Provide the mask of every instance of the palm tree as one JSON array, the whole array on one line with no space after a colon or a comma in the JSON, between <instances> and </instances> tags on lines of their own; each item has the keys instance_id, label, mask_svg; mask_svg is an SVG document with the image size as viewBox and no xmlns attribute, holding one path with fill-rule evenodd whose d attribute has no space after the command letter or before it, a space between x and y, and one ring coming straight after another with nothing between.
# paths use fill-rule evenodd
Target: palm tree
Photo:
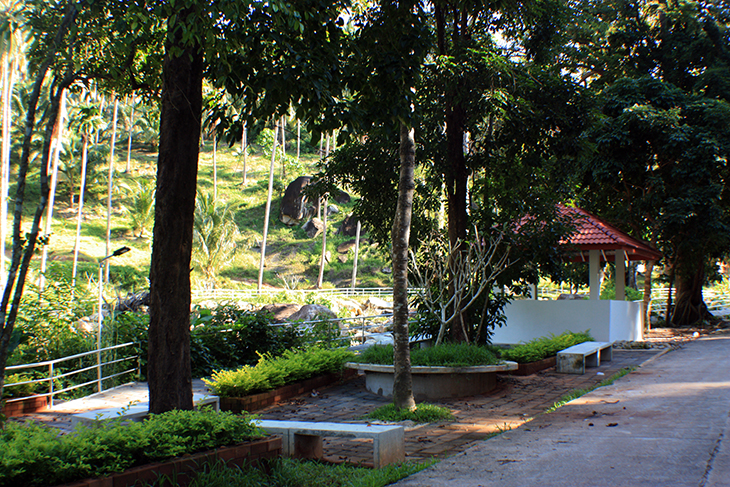
<instances>
[{"instance_id":1,"label":"palm tree","mask_svg":"<svg viewBox=\"0 0 730 487\"><path fill-rule=\"evenodd\" d=\"M199 266L204 276L206 287L211 288L215 287L217 275L223 265L231 261L236 251L236 245L235 241L238 235L238 228L234 220L234 209L228 205L222 204L211 194L204 195L199 193L196 199L196 206L194 219L193 236L194 245L192 258L194 263Z\"/></svg>"},{"instance_id":2,"label":"palm tree","mask_svg":"<svg viewBox=\"0 0 730 487\"><path fill-rule=\"evenodd\" d=\"M118 110L118 99L115 95L114 100L114 104L112 124L112 130L110 146L108 182L107 205L106 249L106 255L110 255L111 251L111 223L112 201L114 169L115 156L116 134ZM107 259L105 269L105 282L109 282L110 262Z\"/></svg>"},{"instance_id":3,"label":"palm tree","mask_svg":"<svg viewBox=\"0 0 730 487\"><path fill-rule=\"evenodd\" d=\"M4 287L6 277L5 264L5 247L7 236L7 208L9 192L10 152L10 137L12 118L11 104L15 74L22 62L24 55L26 33L25 28L26 23L23 14L24 2L20 0L0 0L0 46L2 86L2 146L0 154L0 280Z\"/></svg>"},{"instance_id":4,"label":"palm tree","mask_svg":"<svg viewBox=\"0 0 730 487\"><path fill-rule=\"evenodd\" d=\"M88 146L92 134L96 133L103 123L103 120L97 107L87 105L80 108L71 121L70 126L81 135L82 143L82 161L78 206L76 236L74 248L74 254L72 272L72 287L75 287L76 281L78 257L80 242L80 234L83 208L87 166Z\"/></svg>"},{"instance_id":5,"label":"palm tree","mask_svg":"<svg viewBox=\"0 0 730 487\"><path fill-rule=\"evenodd\" d=\"M135 181L134 187L124 183L120 185L127 193L131 203L124 208L129 218L130 225L135 236L145 238L154 221L155 184L153 180L144 179Z\"/></svg>"}]
</instances>

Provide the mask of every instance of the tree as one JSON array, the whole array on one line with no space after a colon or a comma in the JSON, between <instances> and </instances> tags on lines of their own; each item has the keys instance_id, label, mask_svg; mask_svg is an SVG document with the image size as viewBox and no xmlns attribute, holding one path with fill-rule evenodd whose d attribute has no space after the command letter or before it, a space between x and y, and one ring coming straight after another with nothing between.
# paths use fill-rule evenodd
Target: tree
<instances>
[{"instance_id":1,"label":"tree","mask_svg":"<svg viewBox=\"0 0 730 487\"><path fill-rule=\"evenodd\" d=\"M47 111L44 144L40 166L40 199L35 211L29 232L23 238L21 234L26 181L30 160L30 148L35 126L36 108L44 81L51 65L69 31L73 28L78 12L76 4L69 4L64 10L64 14L45 47L41 49L34 82L26 113L24 138L18 170L13 227L13 248L11 261L0 304L0 396L3 389L10 341L13 331L30 263L34 253L40 230L40 222L47 203L49 189L47 169L52 135L59 109L62 93L75 79L74 71L66 70L59 72L51 86L51 102Z\"/></svg>"},{"instance_id":2,"label":"tree","mask_svg":"<svg viewBox=\"0 0 730 487\"><path fill-rule=\"evenodd\" d=\"M703 228L695 235L679 223L691 225L693 210L707 218L707 228L717 232L717 244L724 240L725 216L718 210L725 205L706 189L722 190L717 178L724 170L715 158L723 156L723 138L715 140L710 122L702 117L724 110L715 100L727 100L730 83L728 76L728 31L729 13L724 5L710 2L587 2L580 3L583 21L576 22L572 34L574 50L567 59L591 88L604 91L602 111L609 119L600 119L595 129L602 139L597 150L621 150L622 162L614 151L587 160L597 162L594 168L587 164L585 201L609 217L626 223L636 236L656 242L666 256L670 268L677 272L677 306L671 320L675 325L688 325L708 316L701 294L707 260L717 253L706 243ZM696 169L706 171L703 175L689 172L690 160L703 157ZM672 152L690 140L705 142L697 147L685 146L687 153ZM645 141L620 138L649 135ZM645 282L645 302L649 298L650 282ZM700 194L707 198L707 205L698 206ZM664 137L669 144L663 147L655 145ZM660 156L663 162L653 162Z\"/></svg>"}]
</instances>

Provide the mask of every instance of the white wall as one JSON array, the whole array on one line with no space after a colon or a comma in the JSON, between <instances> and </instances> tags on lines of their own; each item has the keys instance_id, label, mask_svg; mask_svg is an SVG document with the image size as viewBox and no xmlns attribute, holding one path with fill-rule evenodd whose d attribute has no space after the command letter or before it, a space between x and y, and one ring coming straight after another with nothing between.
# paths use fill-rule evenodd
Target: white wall
<instances>
[{"instance_id":1,"label":"white wall","mask_svg":"<svg viewBox=\"0 0 730 487\"><path fill-rule=\"evenodd\" d=\"M566 331L581 332L588 330L596 341L642 340L641 308L642 304L637 302L600 300L517 300L508 304L505 309L507 320L505 326L495 329L492 342L496 344L513 344L552 334L557 335Z\"/></svg>"}]
</instances>

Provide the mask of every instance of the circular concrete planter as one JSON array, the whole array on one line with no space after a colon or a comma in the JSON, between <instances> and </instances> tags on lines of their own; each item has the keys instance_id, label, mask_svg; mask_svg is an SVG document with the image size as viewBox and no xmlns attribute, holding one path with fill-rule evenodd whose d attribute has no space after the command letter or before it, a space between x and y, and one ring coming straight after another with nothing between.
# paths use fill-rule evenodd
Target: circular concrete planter
<instances>
[{"instance_id":1,"label":"circular concrete planter","mask_svg":"<svg viewBox=\"0 0 730 487\"><path fill-rule=\"evenodd\" d=\"M416 401L431 400L469 396L482 394L496 388L496 373L515 370L519 367L516 362L507 361L497 365L461 367L435 367L413 366L411 370L414 397ZM392 397L394 372L394 366L349 362L345 366L365 373L366 381L366 387L369 392L388 398Z\"/></svg>"}]
</instances>

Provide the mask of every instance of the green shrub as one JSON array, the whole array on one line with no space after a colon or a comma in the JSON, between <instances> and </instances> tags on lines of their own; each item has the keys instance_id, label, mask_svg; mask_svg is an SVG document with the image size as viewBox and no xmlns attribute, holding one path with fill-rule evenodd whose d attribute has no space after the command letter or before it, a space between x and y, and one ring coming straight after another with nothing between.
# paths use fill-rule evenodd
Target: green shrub
<instances>
[{"instance_id":1,"label":"green shrub","mask_svg":"<svg viewBox=\"0 0 730 487\"><path fill-rule=\"evenodd\" d=\"M191 355L193 375L200 377L209 376L213 370L232 369L244 365L256 364L260 355L269 354L277 355L288 349L303 346L303 337L294 326L272 326L272 317L270 313L262 311L255 312L245 311L232 304L222 304L213 309L195 308L191 323Z\"/></svg>"},{"instance_id":2,"label":"green shrub","mask_svg":"<svg viewBox=\"0 0 730 487\"><path fill-rule=\"evenodd\" d=\"M510 349L505 349L501 351L501 357L506 360L510 360L520 363L530 363L554 356L561 350L580 343L593 340L588 331L577 333L568 331L556 336L552 334L548 337L543 337L537 338L526 343L517 345Z\"/></svg>"},{"instance_id":3,"label":"green shrub","mask_svg":"<svg viewBox=\"0 0 730 487\"><path fill-rule=\"evenodd\" d=\"M5 377L5 381L4 385L2 398L15 398L26 397L36 393L41 386L37 383L32 383L22 384L15 386L13 384L29 381L34 379L34 377L23 374L12 374Z\"/></svg>"},{"instance_id":4,"label":"green shrub","mask_svg":"<svg viewBox=\"0 0 730 487\"><path fill-rule=\"evenodd\" d=\"M16 486L20 485L37 487L67 483L85 478L103 476L135 466L186 454L247 441L264 435L251 421L252 417L221 413L207 409L200 411L175 411L151 416L143 422L124 424L119 420L106 421L101 427L79 427L72 433L60 436L56 429L33 423L8 423L0 433L0 486Z\"/></svg>"},{"instance_id":5,"label":"green shrub","mask_svg":"<svg viewBox=\"0 0 730 487\"><path fill-rule=\"evenodd\" d=\"M445 420L453 420L453 414L449 408L424 403L418 404L415 411L399 408L392 404L387 404L376 409L365 416L364 418L389 422L397 422L409 420L418 423L427 423Z\"/></svg>"},{"instance_id":6,"label":"green shrub","mask_svg":"<svg viewBox=\"0 0 730 487\"><path fill-rule=\"evenodd\" d=\"M411 366L438 366L459 367L485 365L493 365L500 362L493 347L461 343L457 344L446 343L435 347L421 348L411 350ZM355 362L388 365L393 365L393 345L382 346L376 345L366 349L357 356Z\"/></svg>"},{"instance_id":7,"label":"green shrub","mask_svg":"<svg viewBox=\"0 0 730 487\"><path fill-rule=\"evenodd\" d=\"M355 354L345 349L324 349L316 347L306 350L288 350L278 357L273 357L269 354L260 356L258 363L254 366L245 366L236 370L227 370L217 371L212 374L211 380L204 380L211 388L216 395L223 397L240 397L255 393L270 390L294 382L312 377L320 374L341 371L345 362L353 358Z\"/></svg>"}]
</instances>

